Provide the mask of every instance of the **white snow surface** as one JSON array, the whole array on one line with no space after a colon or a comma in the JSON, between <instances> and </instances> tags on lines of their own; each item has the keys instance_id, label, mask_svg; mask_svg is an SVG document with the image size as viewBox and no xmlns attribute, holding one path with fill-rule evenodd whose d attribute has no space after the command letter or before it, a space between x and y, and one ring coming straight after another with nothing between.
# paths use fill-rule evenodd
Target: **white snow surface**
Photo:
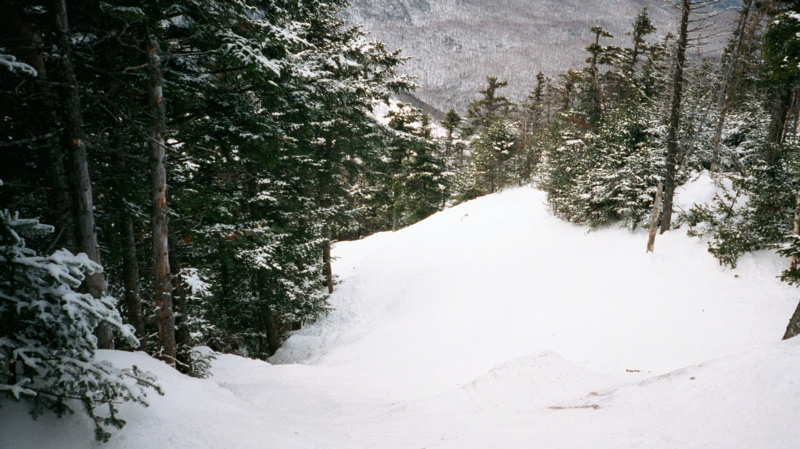
<instances>
[{"instance_id":1,"label":"white snow surface","mask_svg":"<svg viewBox=\"0 0 800 449\"><path fill-rule=\"evenodd\" d=\"M229 355L219 355L207 380L187 378L142 353L101 351L99 356L120 365L134 364L157 375L167 395L152 395L149 409L123 404L121 415L129 424L105 445L93 442L89 421L78 414L61 419L46 415L33 422L20 404L9 404L0 409L0 448L89 448L184 449L313 448L352 449L623 448L782 449L800 447L800 339L779 341L798 300L798 291L775 278L788 262L766 251L744 256L736 270L720 267L701 240L688 238L680 228L657 237L655 253L645 254L647 232L608 228L591 232L548 215L543 192L519 187L449 209L407 229L335 245L335 269L341 281L331 299L333 313L293 335L270 363ZM680 208L713 195L713 183L702 175L677 198Z\"/></svg>"}]
</instances>

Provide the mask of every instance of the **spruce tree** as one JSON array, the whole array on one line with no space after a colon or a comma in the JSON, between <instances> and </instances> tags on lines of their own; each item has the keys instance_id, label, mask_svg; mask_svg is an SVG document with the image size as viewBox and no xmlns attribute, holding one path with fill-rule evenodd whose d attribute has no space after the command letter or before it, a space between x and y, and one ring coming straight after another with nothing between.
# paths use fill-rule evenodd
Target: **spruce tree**
<instances>
[{"instance_id":1,"label":"spruce tree","mask_svg":"<svg viewBox=\"0 0 800 449\"><path fill-rule=\"evenodd\" d=\"M146 405L146 388L162 391L151 374L141 372L136 366L121 369L95 357L98 341L93 334L100 323L104 323L135 348L138 344L131 328L123 324L116 308L116 300L108 296L99 297L77 291L88 275L102 272L102 267L83 253L75 256L64 248L44 257L26 245L26 238L40 237L51 233L54 228L40 224L37 220L20 218L18 214L7 211L0 212L0 333L0 402L11 399L29 401L33 417L50 410L60 416L73 412L78 405L94 422L96 440L107 441L111 436L109 428L122 428L126 422L117 415L119 401L130 401ZM104 406L107 412L98 411Z\"/></svg>"}]
</instances>

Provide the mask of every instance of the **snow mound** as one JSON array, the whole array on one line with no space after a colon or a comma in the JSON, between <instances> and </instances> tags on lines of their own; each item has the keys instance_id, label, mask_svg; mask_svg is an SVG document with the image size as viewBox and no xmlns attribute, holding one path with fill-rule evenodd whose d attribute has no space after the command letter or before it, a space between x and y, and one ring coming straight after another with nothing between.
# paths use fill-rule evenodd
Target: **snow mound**
<instances>
[{"instance_id":1,"label":"snow mound","mask_svg":"<svg viewBox=\"0 0 800 449\"><path fill-rule=\"evenodd\" d=\"M786 262L766 252L746 255L737 271L721 267L707 251L704 242L686 237L680 229L657 237L655 254L645 254L646 233L610 228L592 231L563 222L547 214L544 193L528 188L520 188L481 198L445 211L405 230L337 244L334 252L341 283L331 299L335 312L291 337L273 359L273 363L300 363L351 369L359 375L344 383L363 393L374 387L374 397L426 398L468 383L504 361L552 350L579 366L604 374L638 372L655 375L740 351L750 345L779 340L795 305L796 290L775 279ZM689 198L713 198L713 187L705 176L682 192Z\"/></svg>"}]
</instances>

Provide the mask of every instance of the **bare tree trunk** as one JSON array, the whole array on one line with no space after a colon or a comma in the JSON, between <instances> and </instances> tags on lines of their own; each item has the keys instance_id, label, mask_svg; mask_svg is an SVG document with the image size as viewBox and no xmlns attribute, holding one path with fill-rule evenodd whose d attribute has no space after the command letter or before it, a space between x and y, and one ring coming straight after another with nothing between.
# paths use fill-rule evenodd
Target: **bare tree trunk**
<instances>
[{"instance_id":1,"label":"bare tree trunk","mask_svg":"<svg viewBox=\"0 0 800 449\"><path fill-rule=\"evenodd\" d=\"M264 353L268 356L272 356L280 347L279 330L276 321L275 313L269 305L272 302L269 297L269 293L270 289L264 272L260 270L252 277L252 282L258 286L257 290L262 293L260 299L262 304L264 304L262 311L256 313L255 319L257 319L259 328L262 333L257 339L257 345L258 351Z\"/></svg>"},{"instance_id":2,"label":"bare tree trunk","mask_svg":"<svg viewBox=\"0 0 800 449\"><path fill-rule=\"evenodd\" d=\"M793 120L791 127L792 135L796 138L800 132L800 89L795 89L793 95L794 99L792 108Z\"/></svg>"},{"instance_id":3,"label":"bare tree trunk","mask_svg":"<svg viewBox=\"0 0 800 449\"><path fill-rule=\"evenodd\" d=\"M147 29L147 47L148 69L150 81L149 90L149 99L153 123L150 129L150 139L149 143L152 154L152 219L154 298L156 305L156 317L160 348L159 355L164 361L174 367L176 363L175 318L173 308L171 275L169 261L167 193L166 156L165 135L166 131L165 110L163 91L163 78L158 39Z\"/></svg>"},{"instance_id":4,"label":"bare tree trunk","mask_svg":"<svg viewBox=\"0 0 800 449\"><path fill-rule=\"evenodd\" d=\"M659 181L654 201L653 211L651 221L649 235L646 252L654 252L654 245L658 228L658 221L659 213L661 209L661 205L663 189L662 183Z\"/></svg>"},{"instance_id":5,"label":"bare tree trunk","mask_svg":"<svg viewBox=\"0 0 800 449\"><path fill-rule=\"evenodd\" d=\"M81 99L72 59L72 42L67 13L66 0L58 0L56 4L56 21L61 58L59 66L59 75L64 91L64 106L65 118L64 129L65 144L69 158L69 168L73 201L74 228L76 240L76 249L87 254L92 261L101 264L100 254L95 227L93 211L93 191L89 172L81 107ZM94 273L87 276L82 287L94 297L99 298L106 292L106 281L103 273ZM95 331L98 341L98 349L114 349L113 333L107 324L101 322Z\"/></svg>"},{"instance_id":6,"label":"bare tree trunk","mask_svg":"<svg viewBox=\"0 0 800 449\"><path fill-rule=\"evenodd\" d=\"M734 79L739 67L741 52L747 27L750 17L750 13L752 4L752 0L745 0L738 22L736 32L736 41L733 51L729 57L727 66L724 73L724 78L718 95L717 104L720 116L717 121L713 140L712 157L710 171L715 172L718 168L720 156L719 151L722 133L729 107L730 92L733 86Z\"/></svg>"},{"instance_id":7,"label":"bare tree trunk","mask_svg":"<svg viewBox=\"0 0 800 449\"><path fill-rule=\"evenodd\" d=\"M140 286L139 263L136 248L136 238L133 220L128 214L124 219L124 252L122 268L123 273L124 295L126 306L128 323L133 326L140 341L140 348L145 349L147 342L147 336L145 328L140 291Z\"/></svg>"},{"instance_id":8,"label":"bare tree trunk","mask_svg":"<svg viewBox=\"0 0 800 449\"><path fill-rule=\"evenodd\" d=\"M676 185L678 144L678 135L681 125L681 114L682 92L684 81L683 73L685 61L685 56L688 38L688 25L691 6L691 0L683 0L682 13L678 43L676 52L675 67L673 82L672 97L667 136L666 174L664 188L663 208L660 232L663 233L670 229L674 196Z\"/></svg>"}]
</instances>

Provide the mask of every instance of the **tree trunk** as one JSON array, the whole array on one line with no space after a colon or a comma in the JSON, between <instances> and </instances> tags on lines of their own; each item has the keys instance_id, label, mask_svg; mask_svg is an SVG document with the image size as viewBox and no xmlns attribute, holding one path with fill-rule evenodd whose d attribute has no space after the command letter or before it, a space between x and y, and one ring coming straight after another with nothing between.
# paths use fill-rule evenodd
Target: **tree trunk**
<instances>
[{"instance_id":1,"label":"tree trunk","mask_svg":"<svg viewBox=\"0 0 800 449\"><path fill-rule=\"evenodd\" d=\"M156 317L160 347L159 354L160 358L170 365L176 366L175 318L173 309L171 276L169 261L167 193L166 156L165 135L166 131L165 108L163 94L163 78L158 39L147 29L147 52L149 80L149 100L152 117L149 144L152 156L152 219L154 298L156 305Z\"/></svg>"},{"instance_id":2,"label":"tree trunk","mask_svg":"<svg viewBox=\"0 0 800 449\"><path fill-rule=\"evenodd\" d=\"M264 330L266 334L267 344L267 354L270 356L274 355L276 351L280 348L280 342L277 328L275 324L274 312L267 306L265 314Z\"/></svg>"},{"instance_id":3,"label":"tree trunk","mask_svg":"<svg viewBox=\"0 0 800 449\"><path fill-rule=\"evenodd\" d=\"M95 230L95 222L93 212L93 191L89 171L78 81L75 75L72 57L72 43L65 0L58 0L56 4L56 21L60 51L59 77L63 87L64 127L64 138L69 160L69 167L73 204L74 227L77 251L86 253L90 260L101 264L99 247ZM87 275L82 288L96 298L102 297L106 289L105 275L101 272ZM113 333L107 324L101 322L96 329L99 349L113 349Z\"/></svg>"},{"instance_id":4,"label":"tree trunk","mask_svg":"<svg viewBox=\"0 0 800 449\"><path fill-rule=\"evenodd\" d=\"M730 93L740 62L739 60L748 22L749 22L752 0L745 0L737 25L736 34L736 40L733 51L729 57L723 80L717 100L718 109L720 114L715 128L712 150L712 159L710 169L713 172L717 171L720 159L719 150L721 142L721 138L729 106Z\"/></svg>"},{"instance_id":5,"label":"tree trunk","mask_svg":"<svg viewBox=\"0 0 800 449\"><path fill-rule=\"evenodd\" d=\"M181 268L179 253L174 244L169 252L170 265L172 272L172 280L173 290L172 295L175 315L176 339L176 345L188 345L190 340L190 336L188 328L186 325L188 309L186 290L184 281L182 275L182 266Z\"/></svg>"},{"instance_id":6,"label":"tree trunk","mask_svg":"<svg viewBox=\"0 0 800 449\"><path fill-rule=\"evenodd\" d=\"M140 284L139 265L136 248L136 238L133 220L129 214L124 219L124 252L122 268L123 273L124 293L124 297L126 305L128 323L133 326L140 341L140 348L145 349L147 342L147 337L143 315L142 304L140 292Z\"/></svg>"},{"instance_id":7,"label":"tree trunk","mask_svg":"<svg viewBox=\"0 0 800 449\"><path fill-rule=\"evenodd\" d=\"M56 231L55 237L48 249L48 253L57 248L67 248L74 252L78 252L75 240L76 231L73 225L74 216L70 207L73 201L70 196L71 189L70 176L65 164L63 149L55 145L48 153L50 166L54 169L52 178L51 191L48 197L48 204L50 215L50 223L54 224Z\"/></svg>"},{"instance_id":8,"label":"tree trunk","mask_svg":"<svg viewBox=\"0 0 800 449\"><path fill-rule=\"evenodd\" d=\"M15 37L4 42L20 61L33 67L37 73L33 87L34 95L27 99L31 107L40 111L55 111L63 108L54 101L55 97L53 83L49 82L47 67L44 60L44 44L41 31L30 20L26 20L26 15L23 4L15 5L8 2L2 2L3 14L0 14L0 26L7 31L7 35ZM52 176L47 176L48 186L48 209L44 215L44 221L55 226L54 238L46 252L50 253L57 248L67 248L76 253L75 231L72 225L72 190L68 170L65 164L67 159L65 151L68 145L61 145L49 138L41 144L48 148L46 152L46 164L52 168ZM51 121L52 115L47 113L47 118L30 124L37 129L27 128L34 135L58 134L53 132L59 126ZM63 71L58 74L64 82L67 78Z\"/></svg>"},{"instance_id":9,"label":"tree trunk","mask_svg":"<svg viewBox=\"0 0 800 449\"><path fill-rule=\"evenodd\" d=\"M800 334L800 305L799 303L789 322L782 340L788 339Z\"/></svg>"},{"instance_id":10,"label":"tree trunk","mask_svg":"<svg viewBox=\"0 0 800 449\"><path fill-rule=\"evenodd\" d=\"M658 183L657 191L655 196L653 210L650 227L649 235L646 252L654 252L654 245L658 228L658 221L659 213L661 209L661 203L662 199L663 187L661 182Z\"/></svg>"},{"instance_id":11,"label":"tree trunk","mask_svg":"<svg viewBox=\"0 0 800 449\"><path fill-rule=\"evenodd\" d=\"M796 138L800 132L800 89L795 89L793 93L793 103L792 110L793 120L790 126L791 131L794 138Z\"/></svg>"},{"instance_id":12,"label":"tree trunk","mask_svg":"<svg viewBox=\"0 0 800 449\"><path fill-rule=\"evenodd\" d=\"M784 142L784 135L787 116L791 107L792 93L791 84L785 82L776 90L771 106L771 110L770 123L768 129L767 141L772 144L779 145ZM777 156L773 149L772 154L768 155L768 162L773 163L777 161Z\"/></svg>"},{"instance_id":13,"label":"tree trunk","mask_svg":"<svg viewBox=\"0 0 800 449\"><path fill-rule=\"evenodd\" d=\"M682 15L678 43L676 52L675 67L672 90L672 97L668 127L667 142L666 171L664 189L663 207L660 232L663 233L670 229L674 196L676 185L678 144L678 134L681 124L681 114L682 92L684 81L683 73L685 61L685 56L688 38L688 26L691 4L691 0L683 0Z\"/></svg>"},{"instance_id":14,"label":"tree trunk","mask_svg":"<svg viewBox=\"0 0 800 449\"><path fill-rule=\"evenodd\" d=\"M329 294L334 293L334 285L332 268L331 249L331 233L329 229L324 230L323 249L323 268L325 279Z\"/></svg>"},{"instance_id":15,"label":"tree trunk","mask_svg":"<svg viewBox=\"0 0 800 449\"><path fill-rule=\"evenodd\" d=\"M793 235L800 236L800 187L796 193L793 226ZM791 270L794 271L798 269L798 255L794 255L791 257L790 266Z\"/></svg>"}]
</instances>

